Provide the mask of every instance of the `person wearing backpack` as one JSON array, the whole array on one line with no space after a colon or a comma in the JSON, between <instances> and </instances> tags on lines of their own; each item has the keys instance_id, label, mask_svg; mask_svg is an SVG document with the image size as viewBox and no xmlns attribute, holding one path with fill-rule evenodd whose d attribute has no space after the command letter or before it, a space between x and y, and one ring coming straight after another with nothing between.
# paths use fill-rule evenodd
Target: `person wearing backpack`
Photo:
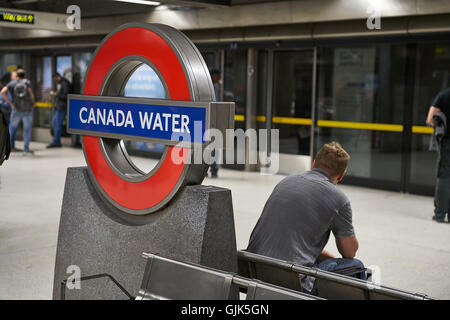
<instances>
[{"instance_id":1,"label":"person wearing backpack","mask_svg":"<svg viewBox=\"0 0 450 320\"><path fill-rule=\"evenodd\" d=\"M15 134L21 121L23 123L24 133L24 155L29 155L33 153L29 148L29 146L31 139L32 124L33 118L33 111L35 99L31 86L31 82L25 78L25 71L22 69L18 69L17 72L18 79L10 81L1 91L2 98L11 106L11 110L9 129L11 151L18 151L15 148ZM9 92L12 98L11 100L8 96Z\"/></svg>"}]
</instances>

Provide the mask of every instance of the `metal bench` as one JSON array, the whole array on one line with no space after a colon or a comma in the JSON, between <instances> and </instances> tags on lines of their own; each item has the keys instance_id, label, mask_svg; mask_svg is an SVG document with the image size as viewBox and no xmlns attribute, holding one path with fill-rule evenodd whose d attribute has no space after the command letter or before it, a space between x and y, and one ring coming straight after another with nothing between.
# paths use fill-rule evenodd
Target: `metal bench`
<instances>
[{"instance_id":1,"label":"metal bench","mask_svg":"<svg viewBox=\"0 0 450 320\"><path fill-rule=\"evenodd\" d=\"M365 281L347 276L294 264L294 263L260 255L245 251L238 251L238 275L245 277L255 279L301 292L301 276L310 276L316 278L318 289L318 296L327 299L345 299L368 300L427 300L432 298L422 294L413 293L384 286L376 285L370 282Z\"/></svg>"},{"instance_id":2,"label":"metal bench","mask_svg":"<svg viewBox=\"0 0 450 320\"><path fill-rule=\"evenodd\" d=\"M179 261L148 253L144 253L143 256L147 261L142 283L139 293L136 299L141 300L150 300L171 299L210 300L239 299L239 289L244 288L247 293L246 300L256 300L265 299L269 300L282 299L309 300L318 300L318 298L296 291L255 280L251 280L234 274L190 263Z\"/></svg>"}]
</instances>

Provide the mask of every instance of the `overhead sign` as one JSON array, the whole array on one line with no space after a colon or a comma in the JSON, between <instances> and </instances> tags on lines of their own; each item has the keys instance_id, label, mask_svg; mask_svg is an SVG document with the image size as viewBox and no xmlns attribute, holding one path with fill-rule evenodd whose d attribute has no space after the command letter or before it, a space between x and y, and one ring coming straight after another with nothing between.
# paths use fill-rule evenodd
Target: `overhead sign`
<instances>
[{"instance_id":1,"label":"overhead sign","mask_svg":"<svg viewBox=\"0 0 450 320\"><path fill-rule=\"evenodd\" d=\"M148 99L69 95L68 102L68 132L94 136L129 139L174 145L180 141L204 144L204 134L209 122L210 103L205 102L179 101Z\"/></svg>"},{"instance_id":2,"label":"overhead sign","mask_svg":"<svg viewBox=\"0 0 450 320\"><path fill-rule=\"evenodd\" d=\"M68 19L70 20L73 15L39 11L19 10L7 8L0 8L0 27L19 28L23 29L44 30L52 31L73 32L74 28L68 28L67 23Z\"/></svg>"},{"instance_id":3,"label":"overhead sign","mask_svg":"<svg viewBox=\"0 0 450 320\"><path fill-rule=\"evenodd\" d=\"M21 24L34 24L35 20L35 18L34 14L28 13L23 13L8 11L1 10L0 13L0 22L18 23Z\"/></svg>"}]
</instances>

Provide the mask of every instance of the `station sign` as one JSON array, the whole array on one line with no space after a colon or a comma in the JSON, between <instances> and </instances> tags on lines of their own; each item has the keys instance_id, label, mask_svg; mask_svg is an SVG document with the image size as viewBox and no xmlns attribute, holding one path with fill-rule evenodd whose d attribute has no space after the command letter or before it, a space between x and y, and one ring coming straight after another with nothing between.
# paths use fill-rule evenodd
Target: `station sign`
<instances>
[{"instance_id":1,"label":"station sign","mask_svg":"<svg viewBox=\"0 0 450 320\"><path fill-rule=\"evenodd\" d=\"M144 223L148 214L155 213L167 207L185 185L201 184L209 167L204 161L195 161L196 150L204 151L212 137L206 134L208 129L217 129L224 133L227 129L234 129L234 102L216 102L215 91L208 68L201 54L189 38L179 31L167 25L143 23L128 23L117 28L104 38L94 53L83 86L82 95L69 95L67 120L68 132L81 134L84 154L93 185L117 214L133 223ZM135 71L145 64L153 70L164 91L164 99L124 97L126 85ZM149 172L142 172L129 157L125 140L164 144L164 151L157 165ZM141 79L144 88L147 80Z\"/></svg>"},{"instance_id":2,"label":"station sign","mask_svg":"<svg viewBox=\"0 0 450 320\"><path fill-rule=\"evenodd\" d=\"M205 102L177 101L137 98L125 98L100 96L68 95L68 118L67 131L72 133L110 138L145 141L169 145L174 145L181 141L204 144L205 130L209 129L209 122L211 103Z\"/></svg>"}]
</instances>

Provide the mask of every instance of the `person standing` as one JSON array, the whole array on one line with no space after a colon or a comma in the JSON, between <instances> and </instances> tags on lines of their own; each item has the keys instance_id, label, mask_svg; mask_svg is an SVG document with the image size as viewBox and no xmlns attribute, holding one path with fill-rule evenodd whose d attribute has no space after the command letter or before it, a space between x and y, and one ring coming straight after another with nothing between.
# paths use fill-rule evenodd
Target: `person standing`
<instances>
[{"instance_id":1,"label":"person standing","mask_svg":"<svg viewBox=\"0 0 450 320\"><path fill-rule=\"evenodd\" d=\"M220 101L220 93L219 95L220 89L221 74L218 69L214 69L210 71L211 78L213 83L216 101ZM216 148L213 153L214 159L212 163L210 169L212 179L213 178L217 178L218 176L218 166L216 160L217 162L218 151Z\"/></svg>"},{"instance_id":2,"label":"person standing","mask_svg":"<svg viewBox=\"0 0 450 320\"><path fill-rule=\"evenodd\" d=\"M448 217L448 221L450 221L449 211L450 195L450 135L448 134L449 130L447 125L446 131L439 146L438 155L436 177L436 183L434 201L435 209L432 219L440 223L446 222L445 221L446 214ZM438 93L429 109L426 121L430 126L434 126L433 116L441 112L445 115L447 121L450 120L450 88L448 88Z\"/></svg>"},{"instance_id":3,"label":"person standing","mask_svg":"<svg viewBox=\"0 0 450 320\"><path fill-rule=\"evenodd\" d=\"M9 127L11 151L18 151L15 147L15 135L20 122L23 122L24 134L24 155L30 155L34 153L29 148L31 138L33 115L33 110L35 102L35 97L32 90L30 81L25 78L25 71L21 69L16 70L17 79L11 81L1 90L1 94L4 100L10 105L11 109L10 122ZM8 93L12 96L10 100Z\"/></svg>"},{"instance_id":4,"label":"person standing","mask_svg":"<svg viewBox=\"0 0 450 320\"><path fill-rule=\"evenodd\" d=\"M313 169L302 174L293 174L283 179L274 189L266 203L259 219L251 234L247 251L266 256L328 271L338 273L342 270L352 269L357 271L361 279L366 280L363 262L354 258L359 247L352 223L352 211L349 198L335 186L343 179L350 157L344 149L335 141L324 145L319 151L313 163ZM339 258L324 249L329 239L330 231L334 233L337 249L343 258ZM317 287L313 278L304 276L302 283L305 292L317 295Z\"/></svg>"},{"instance_id":5,"label":"person standing","mask_svg":"<svg viewBox=\"0 0 450 320\"><path fill-rule=\"evenodd\" d=\"M63 129L63 123L67 113L67 97L71 90L71 85L69 81L58 73L56 73L53 78L56 84L59 85L59 90L56 92L52 91L51 94L52 96L56 97L56 110L53 117L52 122L54 132L54 136L53 140L51 144L47 145L47 148L57 148L62 147L61 140L62 133Z\"/></svg>"}]
</instances>

